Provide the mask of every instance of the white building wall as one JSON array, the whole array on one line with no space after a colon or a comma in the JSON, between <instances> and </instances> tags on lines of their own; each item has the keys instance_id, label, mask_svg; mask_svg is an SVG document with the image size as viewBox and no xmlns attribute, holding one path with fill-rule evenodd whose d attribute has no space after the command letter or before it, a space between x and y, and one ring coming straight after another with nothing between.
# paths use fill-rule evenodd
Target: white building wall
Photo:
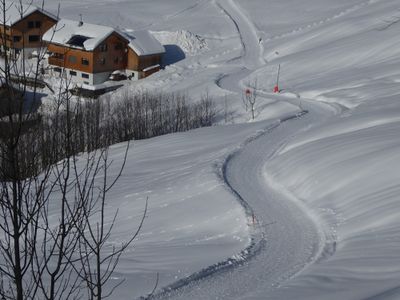
<instances>
[{"instance_id":1,"label":"white building wall","mask_svg":"<svg viewBox=\"0 0 400 300\"><path fill-rule=\"evenodd\" d=\"M93 74L93 84L95 85L103 83L108 80L111 74L111 72L105 72L103 73L97 73Z\"/></svg>"},{"instance_id":2,"label":"white building wall","mask_svg":"<svg viewBox=\"0 0 400 300\"><path fill-rule=\"evenodd\" d=\"M140 77L140 73L138 71L130 70L126 70L126 74L129 79L134 81L137 80L141 79Z\"/></svg>"},{"instance_id":3,"label":"white building wall","mask_svg":"<svg viewBox=\"0 0 400 300\"><path fill-rule=\"evenodd\" d=\"M110 72L98 73L87 73L72 69L53 66L51 71L53 75L57 76L63 76L70 80L72 84L82 85L83 84L92 85L96 85L101 84L108 80L109 76L111 75Z\"/></svg>"}]
</instances>

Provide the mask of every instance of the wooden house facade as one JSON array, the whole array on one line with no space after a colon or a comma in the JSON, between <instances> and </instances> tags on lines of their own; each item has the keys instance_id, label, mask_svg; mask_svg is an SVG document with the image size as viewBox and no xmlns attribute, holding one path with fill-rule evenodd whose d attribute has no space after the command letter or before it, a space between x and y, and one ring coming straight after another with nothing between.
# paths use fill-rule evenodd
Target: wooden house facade
<instances>
[{"instance_id":1,"label":"wooden house facade","mask_svg":"<svg viewBox=\"0 0 400 300\"><path fill-rule=\"evenodd\" d=\"M148 31L142 30L144 31L134 31L128 35L130 41L127 54L128 54L127 63L127 73L130 73L137 76L135 77L138 79L144 78L160 70L162 63L162 58L165 52L164 48Z\"/></svg>"},{"instance_id":2,"label":"wooden house facade","mask_svg":"<svg viewBox=\"0 0 400 300\"><path fill-rule=\"evenodd\" d=\"M118 72L125 73L130 79L139 79L148 76L156 71L160 69L164 47L148 33L141 33L141 39L133 38L110 27L69 20L60 20L54 29L45 34L44 39L48 44L49 60L49 64L54 72L61 73L71 79L71 81L78 84L97 85L107 81L114 72ZM140 45L140 42L146 46Z\"/></svg>"},{"instance_id":3,"label":"wooden house facade","mask_svg":"<svg viewBox=\"0 0 400 300\"><path fill-rule=\"evenodd\" d=\"M44 34L58 22L57 17L45 11L35 7L21 8L24 12L22 15L17 7L11 6L7 13L7 19L6 24L0 24L0 45L5 52L18 54L22 49L28 54L43 47L47 47L43 43L42 39Z\"/></svg>"},{"instance_id":4,"label":"wooden house facade","mask_svg":"<svg viewBox=\"0 0 400 300\"><path fill-rule=\"evenodd\" d=\"M131 74L136 74L137 78L139 79L147 77L156 72L160 70L162 61L162 54L154 54L150 55L140 56L131 48L128 49L127 67L128 73L131 71Z\"/></svg>"},{"instance_id":5,"label":"wooden house facade","mask_svg":"<svg viewBox=\"0 0 400 300\"><path fill-rule=\"evenodd\" d=\"M90 85L95 85L100 84L107 80L113 71L125 69L127 62L126 49L129 41L123 36L117 32L109 29L101 28L104 30L99 30L97 36L92 32L89 37L84 34L84 24L78 25L79 30L77 34L66 35L62 40L56 33L53 39L45 35L44 39L48 42L49 64L54 72L63 74L70 78L72 82ZM72 26L65 26L65 20L63 26L69 28Z\"/></svg>"}]
</instances>

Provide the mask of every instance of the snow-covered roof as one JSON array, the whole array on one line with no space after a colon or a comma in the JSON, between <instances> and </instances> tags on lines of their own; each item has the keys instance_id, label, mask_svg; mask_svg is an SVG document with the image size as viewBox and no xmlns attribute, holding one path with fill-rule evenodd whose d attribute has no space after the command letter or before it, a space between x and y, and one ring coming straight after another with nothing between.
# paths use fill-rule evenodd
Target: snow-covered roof
<instances>
[{"instance_id":1,"label":"snow-covered roof","mask_svg":"<svg viewBox=\"0 0 400 300\"><path fill-rule=\"evenodd\" d=\"M144 69L143 68L143 72L147 72L154 69L159 68L160 68L160 65L159 64L155 64L157 65L150 66Z\"/></svg>"},{"instance_id":2,"label":"snow-covered roof","mask_svg":"<svg viewBox=\"0 0 400 300\"><path fill-rule=\"evenodd\" d=\"M115 32L125 38L127 38L115 29L111 27L94 24L86 23L73 20L62 19L48 31L44 34L43 39L45 41L63 45L76 48L80 48L88 51L92 51L104 41L108 37Z\"/></svg>"},{"instance_id":3,"label":"snow-covered roof","mask_svg":"<svg viewBox=\"0 0 400 300\"><path fill-rule=\"evenodd\" d=\"M148 55L165 53L165 49L161 43L147 30L141 30L139 31L132 31L127 34L130 40L129 47L133 49L137 55L142 56Z\"/></svg>"},{"instance_id":4,"label":"snow-covered roof","mask_svg":"<svg viewBox=\"0 0 400 300\"><path fill-rule=\"evenodd\" d=\"M37 11L41 12L42 13L52 19L57 20L57 16L56 16L51 13L32 5L24 4L19 4L19 1L13 1L7 0L6 3L7 10L6 13L6 18L5 25L10 26L11 26L28 16ZM3 21L3 17L0 18L0 22L2 25Z\"/></svg>"}]
</instances>

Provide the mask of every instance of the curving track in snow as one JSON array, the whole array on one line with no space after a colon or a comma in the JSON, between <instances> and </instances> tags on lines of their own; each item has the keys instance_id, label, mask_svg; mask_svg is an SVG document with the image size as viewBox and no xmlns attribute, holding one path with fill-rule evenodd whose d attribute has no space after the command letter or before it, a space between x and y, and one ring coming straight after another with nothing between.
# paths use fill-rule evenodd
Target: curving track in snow
<instances>
[{"instance_id":1,"label":"curving track in snow","mask_svg":"<svg viewBox=\"0 0 400 300\"><path fill-rule=\"evenodd\" d=\"M239 34L243 49L242 58L247 69L254 70L261 67L265 65L265 61L263 57L263 49L258 37L257 30L255 26L251 21L245 14L241 8L235 1L231 0L216 0L216 3L233 22Z\"/></svg>"},{"instance_id":2,"label":"curving track in snow","mask_svg":"<svg viewBox=\"0 0 400 300\"><path fill-rule=\"evenodd\" d=\"M242 46L242 53L240 57L243 63L243 65L229 73L222 76L216 83L220 88L240 94L242 93L241 81L252 73L266 65L266 61L264 58L264 49L258 35L257 30L254 24L244 12L242 8L233 0L215 0L215 4L227 15L235 26L239 36ZM263 95L259 95L260 99Z\"/></svg>"},{"instance_id":3,"label":"curving track in snow","mask_svg":"<svg viewBox=\"0 0 400 300\"><path fill-rule=\"evenodd\" d=\"M286 194L267 184L264 175L264 165L274 154L290 137L314 124L320 123L327 117L335 113L336 109L328 105L322 104L306 105L311 113L283 122L249 143L231 158L226 166L224 177L228 186L253 209L256 215L256 221L265 239L262 249L253 257L241 265L223 272L218 272L200 281L194 282L170 293L165 299L273 299L274 290L309 265L332 251L331 246L325 239L324 225L300 203L289 199Z\"/></svg>"},{"instance_id":4,"label":"curving track in snow","mask_svg":"<svg viewBox=\"0 0 400 300\"><path fill-rule=\"evenodd\" d=\"M338 109L326 104L314 104L304 101L305 107L310 113L298 118L282 120L278 126L274 126L254 140L246 144L243 148L228 159L223 175L225 182L232 192L254 212L255 227L259 230L258 234L265 240L260 243L261 247L251 258L232 268L225 268L225 263L217 264L198 273L163 290L152 298L175 299L272 299L275 290L312 263L325 257L334 251L327 241L323 223L298 201L294 201L283 192L268 184L264 174L264 167L270 157L292 137L311 126L325 121L327 117L337 113ZM243 49L241 59L244 63L237 70L223 76L218 84L221 88L240 93L239 84L243 78L265 65L262 46L259 42L256 28L243 11L233 0L215 0L216 5L232 20L239 34ZM297 99L268 95L272 97L278 97L280 101L297 102Z\"/></svg>"},{"instance_id":5,"label":"curving track in snow","mask_svg":"<svg viewBox=\"0 0 400 300\"><path fill-rule=\"evenodd\" d=\"M264 166L270 157L289 139L297 133L325 120L327 116L335 114L338 110L328 104L306 104L310 113L299 118L289 119L270 129L256 139L248 143L238 152L229 158L224 169L224 179L226 184L241 201L246 203L254 213L255 226L264 240L261 250L256 252L254 256L233 268L215 268L211 267L193 277L180 283L176 286L172 285L170 293L165 289L155 298L171 299L271 299L275 289L309 265L325 256L324 252L331 253L330 245L327 243L323 224L300 203L289 199L285 194L268 185L264 176ZM262 46L259 42L255 26L247 17L240 7L232 0L215 0L215 2L232 21L238 31L243 48L242 57L243 65L236 71L225 75L219 82L218 86L234 92L240 92L239 84L242 79L265 65ZM279 100L291 102L295 100L281 96Z\"/></svg>"}]
</instances>

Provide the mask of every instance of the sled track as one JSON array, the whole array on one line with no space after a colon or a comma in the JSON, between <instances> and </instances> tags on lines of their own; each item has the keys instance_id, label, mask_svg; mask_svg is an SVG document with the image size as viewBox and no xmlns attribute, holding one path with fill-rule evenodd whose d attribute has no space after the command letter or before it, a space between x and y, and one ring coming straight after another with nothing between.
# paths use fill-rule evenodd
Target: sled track
<instances>
[{"instance_id":1,"label":"sled track","mask_svg":"<svg viewBox=\"0 0 400 300\"><path fill-rule=\"evenodd\" d=\"M283 123L291 120L299 118L308 113L308 111L303 111L297 114L290 115L268 126L263 130L259 131L244 142L234 151L226 156L222 164L216 163L214 166L216 174L225 185L229 192L233 194L235 198L244 209L248 222L249 227L251 232L249 245L238 254L221 262L219 262L192 274L173 283L164 287L159 291L151 295L139 297L140 300L147 300L168 298L168 296L184 287L190 286L213 275L231 270L256 256L261 251L265 248L266 242L264 229L264 225L257 221L257 217L253 209L249 204L230 183L227 177L226 172L228 166L234 157L238 155L247 145L264 135L274 130Z\"/></svg>"},{"instance_id":2,"label":"sled track","mask_svg":"<svg viewBox=\"0 0 400 300\"><path fill-rule=\"evenodd\" d=\"M232 0L219 0L215 2L215 3L233 23L239 36L243 50L242 57L244 63L248 69L254 70L266 64L263 56L263 49L260 43L259 43L257 31L254 25L248 17L244 13L240 7Z\"/></svg>"}]
</instances>

